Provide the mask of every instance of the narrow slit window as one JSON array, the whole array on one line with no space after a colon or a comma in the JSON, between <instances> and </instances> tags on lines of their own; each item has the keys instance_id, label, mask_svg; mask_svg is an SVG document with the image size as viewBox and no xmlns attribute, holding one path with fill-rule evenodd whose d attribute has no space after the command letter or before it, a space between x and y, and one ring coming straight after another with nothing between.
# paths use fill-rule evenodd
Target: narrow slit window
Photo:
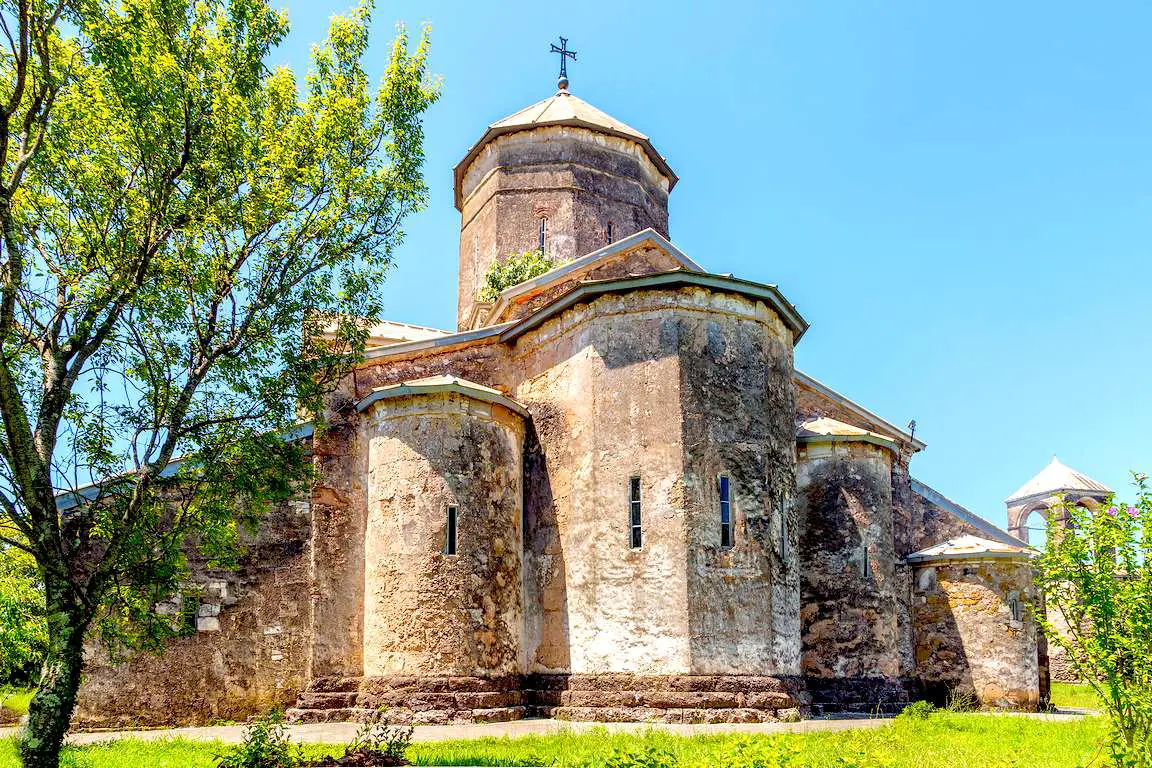
<instances>
[{"instance_id":1,"label":"narrow slit window","mask_svg":"<svg viewBox=\"0 0 1152 768\"><path fill-rule=\"evenodd\" d=\"M449 555L456 555L458 542L458 508L450 505L447 509L447 516L445 538L444 554Z\"/></svg>"},{"instance_id":2,"label":"narrow slit window","mask_svg":"<svg viewBox=\"0 0 1152 768\"><path fill-rule=\"evenodd\" d=\"M869 551L867 544L862 544L861 551L861 572L863 579L871 578L872 574L872 570Z\"/></svg>"},{"instance_id":3,"label":"narrow slit window","mask_svg":"<svg viewBox=\"0 0 1152 768\"><path fill-rule=\"evenodd\" d=\"M781 497L780 506L780 541L779 545L780 557L782 561L787 561L788 551L788 520L787 509L785 500Z\"/></svg>"},{"instance_id":4,"label":"narrow slit window","mask_svg":"<svg viewBox=\"0 0 1152 768\"><path fill-rule=\"evenodd\" d=\"M545 217L541 217L539 221L538 249L541 254L546 254L547 227L548 219Z\"/></svg>"},{"instance_id":5,"label":"narrow slit window","mask_svg":"<svg viewBox=\"0 0 1152 768\"><path fill-rule=\"evenodd\" d=\"M733 547L733 532L731 512L730 485L730 480L728 476L720 475L719 480L720 514L721 532L721 546L727 548Z\"/></svg>"},{"instance_id":6,"label":"narrow slit window","mask_svg":"<svg viewBox=\"0 0 1152 768\"><path fill-rule=\"evenodd\" d=\"M614 226L612 222L608 222L606 229L606 235L607 243L610 244L614 242Z\"/></svg>"},{"instance_id":7,"label":"narrow slit window","mask_svg":"<svg viewBox=\"0 0 1152 768\"><path fill-rule=\"evenodd\" d=\"M632 477L630 481L629 499L630 517L630 548L635 549L640 548L642 544L641 498L640 477Z\"/></svg>"},{"instance_id":8,"label":"narrow slit window","mask_svg":"<svg viewBox=\"0 0 1152 768\"><path fill-rule=\"evenodd\" d=\"M1023 618L1023 612L1021 602L1019 596L1015 594L1011 594L1008 599L1008 604L1012 622L1021 622Z\"/></svg>"}]
</instances>

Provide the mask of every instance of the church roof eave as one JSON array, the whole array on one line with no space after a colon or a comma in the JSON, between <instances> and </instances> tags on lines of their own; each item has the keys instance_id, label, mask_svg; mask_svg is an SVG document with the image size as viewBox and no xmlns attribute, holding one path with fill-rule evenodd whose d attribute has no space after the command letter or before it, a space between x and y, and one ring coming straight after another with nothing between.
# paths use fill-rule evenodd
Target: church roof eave
<instances>
[{"instance_id":1,"label":"church roof eave","mask_svg":"<svg viewBox=\"0 0 1152 768\"><path fill-rule=\"evenodd\" d=\"M794 369L794 378L800 384L838 403L848 410L867 421L880 426L883 431L911 445L916 452L927 448L926 443L916 438L908 432L885 420L863 406L801 371Z\"/></svg>"},{"instance_id":2,"label":"church roof eave","mask_svg":"<svg viewBox=\"0 0 1152 768\"><path fill-rule=\"evenodd\" d=\"M457 394L479 401L500 405L526 419L531 417L523 405L508 397L496 389L454 376L433 376L419 379L405 381L375 388L356 404L356 411L363 412L376 403L390 398L450 393Z\"/></svg>"},{"instance_id":3,"label":"church roof eave","mask_svg":"<svg viewBox=\"0 0 1152 768\"><path fill-rule=\"evenodd\" d=\"M794 343L798 342L809 326L793 305L788 302L776 286L757 283L727 276L674 270L635 277L619 278L584 282L528 316L514 323L500 334L501 341L510 341L538 327L551 318L577 304L605 294L653 288L659 289L686 286L694 286L736 293L762 301L772 308L794 335Z\"/></svg>"}]
</instances>

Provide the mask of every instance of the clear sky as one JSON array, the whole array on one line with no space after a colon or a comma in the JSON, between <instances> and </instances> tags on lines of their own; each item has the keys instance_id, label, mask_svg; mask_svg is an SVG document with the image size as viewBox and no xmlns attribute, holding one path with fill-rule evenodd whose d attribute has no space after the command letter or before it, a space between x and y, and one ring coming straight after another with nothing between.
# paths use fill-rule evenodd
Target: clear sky
<instances>
[{"instance_id":1,"label":"clear sky","mask_svg":"<svg viewBox=\"0 0 1152 768\"><path fill-rule=\"evenodd\" d=\"M412 218L386 290L389 319L448 328L454 326L458 215L453 206L451 168L490 123L554 93L558 65L548 46L563 33L579 57L568 69L573 93L647 134L682 179L671 196L671 239L705 269L778 285L813 326L796 349L797 367L900 426L914 418L928 447L912 461L913 475L999 525L1006 523L1003 500L1055 456L1114 488L1128 490L1130 468L1152 472L1152 300L1152 44L1152 5L1135 0L1088 3L1063 0L947 3L901 0L878 2L699 2L604 0L525 2L426 0L378 3L372 66L380 72L395 20L433 24L433 69L444 78L442 97L427 116L427 177L432 191L430 209ZM310 43L324 37L328 17L352 0L284 0L295 28L277 57L302 71Z\"/></svg>"}]
</instances>

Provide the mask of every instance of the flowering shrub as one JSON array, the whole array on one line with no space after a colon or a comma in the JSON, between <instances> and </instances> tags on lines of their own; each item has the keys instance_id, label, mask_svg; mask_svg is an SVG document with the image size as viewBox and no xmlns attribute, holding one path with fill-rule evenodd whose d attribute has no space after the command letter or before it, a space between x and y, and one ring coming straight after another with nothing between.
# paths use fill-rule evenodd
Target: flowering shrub
<instances>
[{"instance_id":1,"label":"flowering shrub","mask_svg":"<svg viewBox=\"0 0 1152 768\"><path fill-rule=\"evenodd\" d=\"M1049 641L1063 649L1075 672L1096 691L1110 720L1109 751L1115 768L1152 768L1152 493L1145 475L1135 475L1136 501L1127 505L1110 498L1096 511L1064 502L1058 514L1050 515L1046 549L1039 560L1040 582L1049 610L1061 614L1068 628L1061 633L1044 614L1037 617Z\"/></svg>"}]
</instances>

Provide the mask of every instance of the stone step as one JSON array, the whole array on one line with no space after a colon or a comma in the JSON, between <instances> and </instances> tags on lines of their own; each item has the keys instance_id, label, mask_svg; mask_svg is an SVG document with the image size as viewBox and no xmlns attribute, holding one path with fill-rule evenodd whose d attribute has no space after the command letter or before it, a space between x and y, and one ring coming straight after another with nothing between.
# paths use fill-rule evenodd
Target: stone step
<instances>
[{"instance_id":1,"label":"stone step","mask_svg":"<svg viewBox=\"0 0 1152 768\"><path fill-rule=\"evenodd\" d=\"M770 710L743 708L725 708L709 709L681 708L667 709L647 707L552 707L542 709L543 716L562 720L608 722L712 723L747 723L793 721L801 719L799 709Z\"/></svg>"},{"instance_id":2,"label":"stone step","mask_svg":"<svg viewBox=\"0 0 1152 768\"><path fill-rule=\"evenodd\" d=\"M639 708L663 710L686 709L745 709L768 710L790 709L801 705L788 693L774 692L754 692L619 690L613 691L579 689L575 690L528 690L524 692L524 700L535 706L552 706L582 708Z\"/></svg>"},{"instance_id":3,"label":"stone step","mask_svg":"<svg viewBox=\"0 0 1152 768\"><path fill-rule=\"evenodd\" d=\"M359 695L356 691L346 692L326 692L306 691L301 694L296 706L301 709L334 709L355 707Z\"/></svg>"},{"instance_id":4,"label":"stone step","mask_svg":"<svg viewBox=\"0 0 1152 768\"><path fill-rule=\"evenodd\" d=\"M457 723L483 723L506 722L525 718L525 706L462 710L432 710L416 711L404 708L387 709L386 718L389 723L395 725L443 725ZM293 708L288 710L286 716L289 721L295 723L366 722L377 714L378 710L360 707L345 707L343 708L317 709Z\"/></svg>"}]
</instances>

